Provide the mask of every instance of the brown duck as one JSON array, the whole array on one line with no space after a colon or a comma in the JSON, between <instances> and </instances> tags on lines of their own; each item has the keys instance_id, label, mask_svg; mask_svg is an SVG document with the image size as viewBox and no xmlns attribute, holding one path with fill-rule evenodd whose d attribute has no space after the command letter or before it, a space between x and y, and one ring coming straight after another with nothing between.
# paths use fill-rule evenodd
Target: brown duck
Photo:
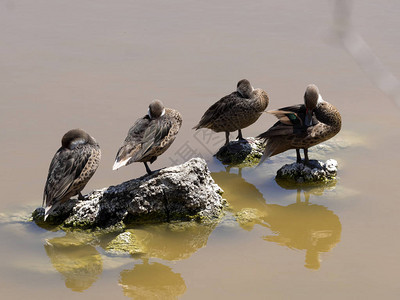
<instances>
[{"instance_id":1,"label":"brown duck","mask_svg":"<svg viewBox=\"0 0 400 300\"><path fill-rule=\"evenodd\" d=\"M296 149L297 159L298 163L302 162L300 154L300 149L304 149L304 164L309 164L308 149L335 136L341 130L341 117L339 111L331 104L323 100L316 85L312 84L307 86L304 98L304 104L301 104L282 108L276 111L267 111L280 119L272 127L257 137L264 139L266 143L266 147L259 164L270 157L291 149Z\"/></svg>"},{"instance_id":2,"label":"brown duck","mask_svg":"<svg viewBox=\"0 0 400 300\"><path fill-rule=\"evenodd\" d=\"M148 174L152 174L147 162L153 163L157 158L167 150L175 139L182 123L182 118L180 113L174 109L166 108L160 100L154 100L149 104L148 114L137 120L129 130L126 139L118 151L116 157L113 167L113 171L123 166L131 164L133 162L143 162Z\"/></svg>"},{"instance_id":3,"label":"brown duck","mask_svg":"<svg viewBox=\"0 0 400 300\"><path fill-rule=\"evenodd\" d=\"M266 108L268 106L269 100L267 93L261 89L254 89L246 78L237 82L237 91L234 92L222 98L211 106L204 114L198 124L193 129L207 128L217 132L225 132L226 138L226 146L229 142L229 133L238 130L238 139L243 140L241 129L245 128L257 121L260 116Z\"/></svg>"},{"instance_id":4,"label":"brown duck","mask_svg":"<svg viewBox=\"0 0 400 300\"><path fill-rule=\"evenodd\" d=\"M67 132L63 137L61 143L62 145L52 159L49 169L43 197L43 206L45 203L45 220L52 211L60 205L79 193L79 199L83 199L81 192L97 169L101 158L101 153L99 145L93 137L81 129L74 129Z\"/></svg>"}]
</instances>

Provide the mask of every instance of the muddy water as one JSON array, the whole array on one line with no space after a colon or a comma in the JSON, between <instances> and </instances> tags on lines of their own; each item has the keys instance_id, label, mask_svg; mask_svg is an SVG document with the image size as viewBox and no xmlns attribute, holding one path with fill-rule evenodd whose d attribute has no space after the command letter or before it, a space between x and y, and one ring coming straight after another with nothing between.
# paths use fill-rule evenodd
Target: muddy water
<instances>
[{"instance_id":1,"label":"muddy water","mask_svg":"<svg viewBox=\"0 0 400 300\"><path fill-rule=\"evenodd\" d=\"M1 69L0 76L0 159L1 163L0 288L3 299L39 299L52 296L62 299L95 298L132 299L187 299L298 298L302 299L375 298L395 299L400 292L398 278L400 242L398 238L399 218L398 188L400 111L393 101L374 85L333 35L334 1L298 1L294 4L272 1L184 1L78 1L7 1L0 2ZM208 162L215 180L225 191L224 196L230 204L230 210L223 222L216 226L180 229L168 224L138 228L147 239L147 254L143 257L113 256L106 253L107 239L94 244L86 237L69 236L62 232L45 230L20 219L41 204L42 192L50 161L66 131L76 127L84 128L100 142L103 154L100 167L83 192L117 183L144 174L144 167L137 163L113 173L111 168L116 151L135 119L146 114L148 103L158 97L168 106L178 109L184 117L183 127L171 148L152 165L154 169L182 162L192 156L203 156ZM282 164L293 160L295 153L286 153L273 159L257 169L227 169L211 157L223 142L223 137L202 131L195 133L191 129L211 103L234 90L237 80L247 77L255 87L264 88L270 95L270 109L301 102L305 86L312 81L318 85L323 96L340 110L343 120L342 131L334 141L334 151L312 150L310 156L320 158L335 158L339 163L339 178L335 184L306 191L279 185L274 179L275 172ZM382 62L395 76L400 77L399 2L387 1L354 1L351 17L353 27L365 40ZM255 136L274 123L272 116L263 115L258 122L243 131L245 136Z\"/></svg>"}]
</instances>

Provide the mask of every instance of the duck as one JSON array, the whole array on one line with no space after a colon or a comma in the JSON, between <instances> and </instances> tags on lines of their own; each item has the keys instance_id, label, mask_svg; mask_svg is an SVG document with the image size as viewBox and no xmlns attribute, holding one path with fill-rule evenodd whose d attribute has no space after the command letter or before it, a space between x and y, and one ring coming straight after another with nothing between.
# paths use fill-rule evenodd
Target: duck
<instances>
[{"instance_id":1,"label":"duck","mask_svg":"<svg viewBox=\"0 0 400 300\"><path fill-rule=\"evenodd\" d=\"M247 79L242 79L237 84L237 90L228 95L225 96L215 103L206 111L197 125L192 128L196 130L203 128L207 128L212 130L215 132L225 132L225 137L226 139L225 146L229 144L229 136L230 132L238 131L238 141L245 141L241 130L255 123L265 110L269 103L269 98L267 94L264 90L257 88L255 90Z\"/></svg>"},{"instance_id":2,"label":"duck","mask_svg":"<svg viewBox=\"0 0 400 300\"><path fill-rule=\"evenodd\" d=\"M165 108L163 104L160 100L156 99L149 104L148 112L144 117L137 119L133 126L129 130L126 138L117 153L113 167L113 170L116 170L123 166L129 165L134 162L143 162L145 166L147 174L150 175L153 173L146 162L153 163L156 159L168 149L175 139L182 124L182 116L178 111L170 108Z\"/></svg>"},{"instance_id":3,"label":"duck","mask_svg":"<svg viewBox=\"0 0 400 300\"><path fill-rule=\"evenodd\" d=\"M311 84L306 87L304 98L304 104L294 105L267 112L278 118L277 122L265 132L256 137L264 140L266 147L258 165L262 164L268 158L291 149L296 149L296 162L309 166L308 148L323 142L335 136L341 129L342 122L340 113L333 105L323 99L316 84ZM301 160L300 149L304 150L304 160Z\"/></svg>"},{"instance_id":4,"label":"duck","mask_svg":"<svg viewBox=\"0 0 400 300\"><path fill-rule=\"evenodd\" d=\"M61 146L55 154L50 164L49 168L43 196L43 205L45 208L45 214L44 218L45 222L51 212L77 194L79 200L85 199L81 192L96 171L99 165L101 157L101 153L100 146L93 137L83 130L78 128L70 130L64 134L61 140Z\"/></svg>"}]
</instances>

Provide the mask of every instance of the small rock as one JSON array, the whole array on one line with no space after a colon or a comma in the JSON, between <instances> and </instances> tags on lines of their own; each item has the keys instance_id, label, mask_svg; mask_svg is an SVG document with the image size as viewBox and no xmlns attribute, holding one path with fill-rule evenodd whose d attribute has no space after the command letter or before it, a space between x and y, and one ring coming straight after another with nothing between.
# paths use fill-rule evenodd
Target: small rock
<instances>
[{"instance_id":1,"label":"small rock","mask_svg":"<svg viewBox=\"0 0 400 300\"><path fill-rule=\"evenodd\" d=\"M276 180L286 180L290 182L301 183L315 183L328 182L336 179L337 171L337 161L333 159L328 159L325 163L315 160L310 160L309 166L307 166L302 163L294 163L285 165L277 171Z\"/></svg>"},{"instance_id":2,"label":"small rock","mask_svg":"<svg viewBox=\"0 0 400 300\"><path fill-rule=\"evenodd\" d=\"M260 140L253 137L249 137L245 140L237 141L232 141L220 148L219 151L215 154L216 158L222 162L223 164L232 165L240 167L248 167L255 166L259 161L263 153L264 149L263 142Z\"/></svg>"}]
</instances>

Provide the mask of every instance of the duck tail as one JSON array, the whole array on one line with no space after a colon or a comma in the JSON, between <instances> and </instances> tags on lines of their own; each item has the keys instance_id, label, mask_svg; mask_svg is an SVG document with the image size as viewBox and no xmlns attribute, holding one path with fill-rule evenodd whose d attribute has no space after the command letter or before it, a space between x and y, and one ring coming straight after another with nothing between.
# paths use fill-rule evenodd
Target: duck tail
<instances>
[{"instance_id":1,"label":"duck tail","mask_svg":"<svg viewBox=\"0 0 400 300\"><path fill-rule=\"evenodd\" d=\"M113 166L112 170L116 170L123 166L127 165L127 164L130 159L130 157L127 157L129 158L123 160L119 160L119 158L116 159Z\"/></svg>"},{"instance_id":2,"label":"duck tail","mask_svg":"<svg viewBox=\"0 0 400 300\"><path fill-rule=\"evenodd\" d=\"M267 138L264 142L265 148L264 152L257 166L255 167L258 167L266 160L271 156L270 149L268 147L268 140Z\"/></svg>"},{"instance_id":3,"label":"duck tail","mask_svg":"<svg viewBox=\"0 0 400 300\"><path fill-rule=\"evenodd\" d=\"M46 205L45 210L44 220L45 222L50 212L52 212L54 210L54 206L50 205L51 206L47 206Z\"/></svg>"},{"instance_id":4,"label":"duck tail","mask_svg":"<svg viewBox=\"0 0 400 300\"><path fill-rule=\"evenodd\" d=\"M266 139L265 144L266 144L264 152L257 166L258 167L266 160L275 155L283 151L280 150L280 142L275 139L268 138L270 139Z\"/></svg>"},{"instance_id":5,"label":"duck tail","mask_svg":"<svg viewBox=\"0 0 400 300\"><path fill-rule=\"evenodd\" d=\"M261 158L259 162L256 167L257 168L267 159L271 156L266 155L265 151Z\"/></svg>"}]
</instances>

